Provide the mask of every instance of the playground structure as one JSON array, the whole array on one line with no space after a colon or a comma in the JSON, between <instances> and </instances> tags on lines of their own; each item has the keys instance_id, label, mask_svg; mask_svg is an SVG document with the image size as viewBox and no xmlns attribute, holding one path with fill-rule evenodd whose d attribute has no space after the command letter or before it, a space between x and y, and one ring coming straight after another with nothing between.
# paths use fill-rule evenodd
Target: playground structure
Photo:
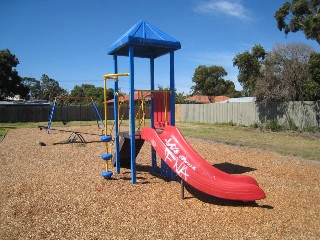
<instances>
[{"instance_id":1,"label":"playground structure","mask_svg":"<svg viewBox=\"0 0 320 240\"><path fill-rule=\"evenodd\" d=\"M88 97L55 97L51 108L49 114L48 122L47 126L39 126L40 130L45 129L46 129L47 133L49 134L51 130L59 131L64 132L69 132L71 133L67 140L62 143L71 143L76 142L76 139L79 139L81 143L82 142L86 142L86 141L82 135L83 134L92 135L96 135L101 136L100 134L90 133L77 131L73 131L61 129L53 128L51 127L54 113L56 107L58 103L58 102L69 101L90 101L95 115L98 128L100 128L99 124L99 120L104 127L106 125L105 124L93 99L94 98Z\"/></svg>"},{"instance_id":2,"label":"playground structure","mask_svg":"<svg viewBox=\"0 0 320 240\"><path fill-rule=\"evenodd\" d=\"M130 160L131 178L132 185L136 183L136 157L141 147L144 140L149 141L152 147L151 154L151 159L152 171L156 172L156 152L162 158L161 163L161 175L173 180L178 175L181 179L182 190L185 181L195 188L210 195L231 200L252 201L265 198L265 194L256 181L256 180L249 176L239 175L233 175L223 172L212 166L194 151L185 139L179 129L175 127L175 92L174 69L174 52L182 47L179 42L145 21L140 20L110 47L108 54L113 55L114 67L114 73L104 75L105 104L104 108L105 112L105 136L101 137L101 141L106 143L105 147L105 151L100 157L106 161L106 171L102 172L102 176L107 179L111 178L113 172L109 170L110 160L114 159L117 174L120 174L120 167L123 162ZM119 100L118 85L119 77L130 77L129 120L129 133L124 134L119 131ZM154 59L166 54L170 55L170 91L158 91L154 89ZM150 62L150 90L135 90L134 57L149 58ZM113 137L107 133L107 117L106 80L114 80L114 132ZM151 97L150 127L143 126L144 118L144 113L139 111L143 108L143 96L138 108L137 115L135 112L136 105L134 96L137 91L140 96L144 92L149 92ZM118 73L118 56L125 56L129 57L130 69L130 73ZM120 145L120 137L124 137L127 141L127 144ZM123 157L124 149L129 152L129 156ZM138 125L136 130L136 114L138 117ZM111 151L114 146L114 155Z\"/></svg>"},{"instance_id":3,"label":"playground structure","mask_svg":"<svg viewBox=\"0 0 320 240\"><path fill-rule=\"evenodd\" d=\"M50 111L48 120L48 124L46 128L46 131L49 133L51 129L51 126L55 109L55 108L59 102L63 103L65 101L80 101L82 102L87 101L91 102L91 103L93 110L94 113L96 117L96 121L99 128L100 128L99 124L99 120L104 127L104 121L103 121L98 109L92 97L55 97L51 108Z\"/></svg>"}]
</instances>

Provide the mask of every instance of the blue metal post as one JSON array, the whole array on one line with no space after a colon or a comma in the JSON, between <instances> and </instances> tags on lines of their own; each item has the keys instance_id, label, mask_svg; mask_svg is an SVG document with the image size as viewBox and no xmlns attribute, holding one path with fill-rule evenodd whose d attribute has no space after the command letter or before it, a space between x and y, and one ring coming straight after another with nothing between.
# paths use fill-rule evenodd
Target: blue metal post
<instances>
[{"instance_id":1,"label":"blue metal post","mask_svg":"<svg viewBox=\"0 0 320 240\"><path fill-rule=\"evenodd\" d=\"M47 131L49 133L51 126L53 116L55 107L56 105L56 100L54 100L51 110L50 110L48 122Z\"/></svg>"},{"instance_id":2,"label":"blue metal post","mask_svg":"<svg viewBox=\"0 0 320 240\"><path fill-rule=\"evenodd\" d=\"M171 93L170 98L170 109L171 113L170 118L170 124L171 126L175 126L175 87L174 70L174 51L171 51L170 54L170 89Z\"/></svg>"},{"instance_id":3,"label":"blue metal post","mask_svg":"<svg viewBox=\"0 0 320 240\"><path fill-rule=\"evenodd\" d=\"M99 120L100 120L100 121L104 127L104 121L103 121L98 109L95 103L92 101L92 105L94 110L95 115L96 113L97 120L97 125Z\"/></svg>"},{"instance_id":4,"label":"blue metal post","mask_svg":"<svg viewBox=\"0 0 320 240\"><path fill-rule=\"evenodd\" d=\"M134 96L134 47L130 45L129 49L130 69L130 106L129 104L130 110L129 114L130 118L130 149L131 169L131 180L132 184L136 184L136 171L135 146L135 110L134 105L135 107Z\"/></svg>"},{"instance_id":5,"label":"blue metal post","mask_svg":"<svg viewBox=\"0 0 320 240\"><path fill-rule=\"evenodd\" d=\"M171 90L170 99L170 113L171 111L170 118L170 124L171 126L175 126L175 88L174 69L174 51L171 51L170 54L170 92ZM170 180L174 180L176 177L176 176L175 172L170 169L168 170L169 172Z\"/></svg>"},{"instance_id":6,"label":"blue metal post","mask_svg":"<svg viewBox=\"0 0 320 240\"><path fill-rule=\"evenodd\" d=\"M115 157L116 169L116 173L119 174L120 172L120 156L119 137L119 123L118 118L119 120L118 114L119 116L118 109L118 94L117 96L118 90L118 80L115 80L114 83L114 125L115 123L114 131L115 149ZM117 74L118 72L118 68L117 55L115 55L113 56L114 64L114 73Z\"/></svg>"},{"instance_id":7,"label":"blue metal post","mask_svg":"<svg viewBox=\"0 0 320 240\"><path fill-rule=\"evenodd\" d=\"M151 88L150 86L151 91L154 90L154 58L150 58L150 76ZM151 145L151 150L152 168L152 173L156 173L156 168L157 164L156 161L156 153L153 147ZM151 128L154 128L154 101L153 97L151 99L150 112ZM152 94L151 92L151 96L153 96L153 92Z\"/></svg>"}]
</instances>

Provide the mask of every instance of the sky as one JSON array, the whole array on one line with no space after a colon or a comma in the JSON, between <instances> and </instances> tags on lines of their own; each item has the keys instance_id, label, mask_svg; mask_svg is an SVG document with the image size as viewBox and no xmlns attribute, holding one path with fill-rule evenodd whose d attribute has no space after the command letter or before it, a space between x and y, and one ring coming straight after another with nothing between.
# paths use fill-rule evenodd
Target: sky
<instances>
[{"instance_id":1,"label":"sky","mask_svg":"<svg viewBox=\"0 0 320 240\"><path fill-rule=\"evenodd\" d=\"M0 0L0 50L8 49L18 58L20 63L16 69L20 76L40 79L43 73L59 82L60 86L70 91L77 85L86 84L92 84L98 87L103 87L103 74L113 73L113 58L108 54L108 48L122 35L141 19L146 21L181 42L181 49L175 52L175 84L178 92L189 93L193 84L192 79L195 69L200 65L210 66L215 65L221 66L229 73L224 79L234 81L237 90L242 90L241 85L237 82L238 69L233 67L232 60L237 54L249 50L256 44L260 44L268 52L277 44L304 43L312 47L319 53L320 49L316 41L307 40L302 32L285 34L279 31L274 16L275 12L286 0L279 0L258 1L250 0L119 0L115 1L107 0ZM149 89L150 82L149 59L135 58L135 89ZM155 86L169 87L169 54L155 59ZM118 57L119 72L129 72L129 59L125 57ZM122 92L128 92L129 86L129 78L121 78L119 85ZM110 82L108 87L113 87Z\"/></svg>"}]
</instances>

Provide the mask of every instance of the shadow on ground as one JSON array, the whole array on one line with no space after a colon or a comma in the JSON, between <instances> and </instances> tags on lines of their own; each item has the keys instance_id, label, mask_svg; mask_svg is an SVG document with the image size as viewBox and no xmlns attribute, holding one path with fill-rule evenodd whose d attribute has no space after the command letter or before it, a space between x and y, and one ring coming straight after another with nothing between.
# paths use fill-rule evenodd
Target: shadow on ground
<instances>
[{"instance_id":1,"label":"shadow on ground","mask_svg":"<svg viewBox=\"0 0 320 240\"><path fill-rule=\"evenodd\" d=\"M213 164L213 166L222 171L231 174L240 174L248 172L255 171L256 169L254 168L243 166L226 162L222 163L216 164Z\"/></svg>"}]
</instances>

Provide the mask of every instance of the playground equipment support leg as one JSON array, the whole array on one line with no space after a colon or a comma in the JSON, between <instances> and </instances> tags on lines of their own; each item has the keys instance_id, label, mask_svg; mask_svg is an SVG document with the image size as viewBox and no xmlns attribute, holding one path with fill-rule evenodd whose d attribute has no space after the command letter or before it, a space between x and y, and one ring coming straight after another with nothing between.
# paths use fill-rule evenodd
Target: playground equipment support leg
<instances>
[{"instance_id":1,"label":"playground equipment support leg","mask_svg":"<svg viewBox=\"0 0 320 240\"><path fill-rule=\"evenodd\" d=\"M132 184L136 184L136 169L135 148L135 113L134 104L135 106L134 97L134 47L130 45L129 49L130 69L130 119L130 145L131 149L130 149L131 169L131 180Z\"/></svg>"},{"instance_id":2,"label":"playground equipment support leg","mask_svg":"<svg viewBox=\"0 0 320 240\"><path fill-rule=\"evenodd\" d=\"M184 198L184 182L182 178L180 179L181 191L181 196L180 194L182 201Z\"/></svg>"},{"instance_id":3,"label":"playground equipment support leg","mask_svg":"<svg viewBox=\"0 0 320 240\"><path fill-rule=\"evenodd\" d=\"M170 120L170 124L171 126L175 126L175 87L174 70L174 51L171 51L170 54L170 88L171 92L170 99L170 109L171 113Z\"/></svg>"},{"instance_id":4,"label":"playground equipment support leg","mask_svg":"<svg viewBox=\"0 0 320 240\"><path fill-rule=\"evenodd\" d=\"M116 169L116 173L119 174L120 172L120 156L119 137L119 120L118 103L119 99L118 94L118 82L116 79L114 82L114 125L115 127L114 132L115 150L115 157ZM116 74L118 73L117 56L115 55L113 56L114 64L114 73Z\"/></svg>"},{"instance_id":5,"label":"playground equipment support leg","mask_svg":"<svg viewBox=\"0 0 320 240\"><path fill-rule=\"evenodd\" d=\"M150 58L150 80L151 84L150 88L152 92L154 89L154 58ZM157 165L156 160L156 153L153 147L151 145L151 150L152 168L152 173L156 174L156 169ZM153 96L151 99L150 112L151 128L154 128L154 103Z\"/></svg>"}]
</instances>

